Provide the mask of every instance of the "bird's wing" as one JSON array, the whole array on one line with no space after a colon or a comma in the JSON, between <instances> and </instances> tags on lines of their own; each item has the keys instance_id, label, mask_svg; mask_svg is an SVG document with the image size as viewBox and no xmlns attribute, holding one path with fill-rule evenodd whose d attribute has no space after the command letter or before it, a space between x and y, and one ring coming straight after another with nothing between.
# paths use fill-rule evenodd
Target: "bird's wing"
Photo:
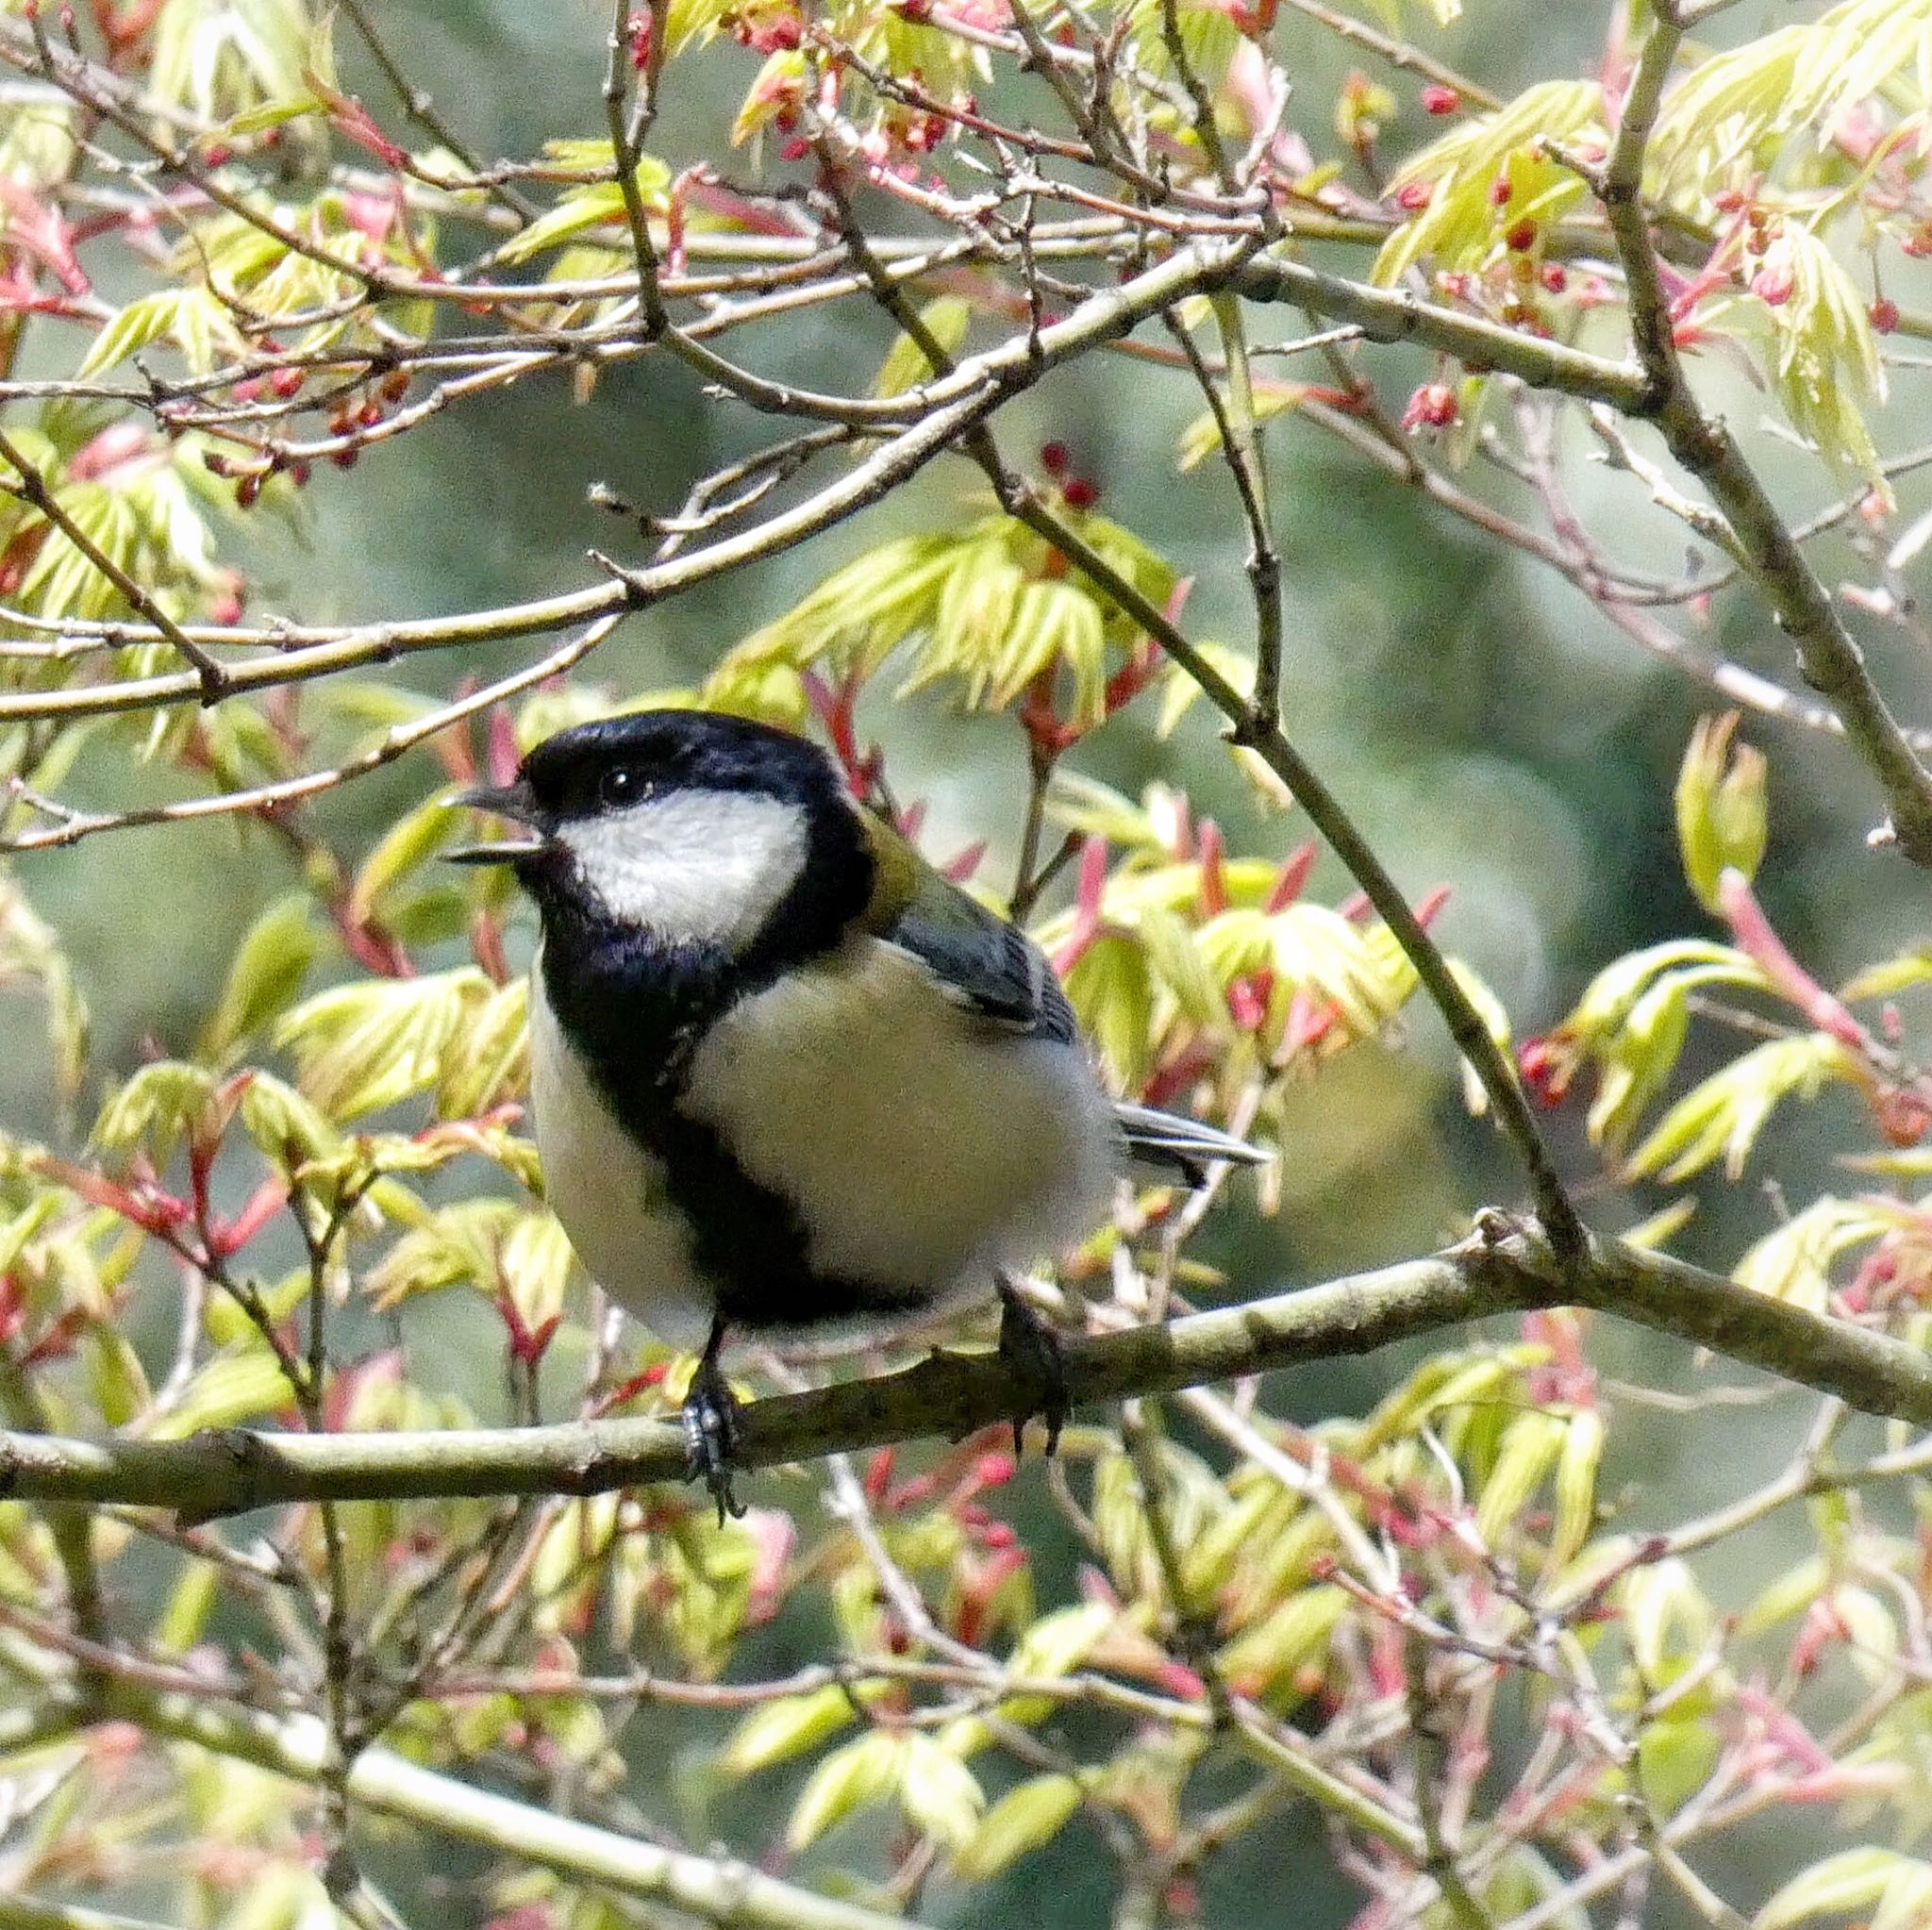
<instances>
[{"instance_id":1,"label":"bird's wing","mask_svg":"<svg viewBox=\"0 0 1932 1930\"><path fill-rule=\"evenodd\" d=\"M1076 1034L1074 1017L1049 962L1018 927L987 907L929 866L895 830L869 815L864 822L875 860L877 881L862 927L923 961L946 994L982 1016L1023 1034L1071 1041Z\"/></svg>"},{"instance_id":2,"label":"bird's wing","mask_svg":"<svg viewBox=\"0 0 1932 1930\"><path fill-rule=\"evenodd\" d=\"M875 888L861 926L924 961L944 992L978 1014L1021 1035L1071 1042L1076 1036L1075 1018L1047 958L1019 929L933 870L896 831L869 816L865 824L877 867ZM1198 1188L1213 1163L1268 1164L1274 1156L1201 1122L1120 1101L1113 1107L1125 1160L1134 1167Z\"/></svg>"},{"instance_id":3,"label":"bird's wing","mask_svg":"<svg viewBox=\"0 0 1932 1930\"><path fill-rule=\"evenodd\" d=\"M1195 1120L1126 1102L1117 1102L1115 1111L1132 1164L1159 1175L1178 1172L1190 1187L1200 1187L1210 1165L1219 1162L1258 1166L1272 1163L1273 1155L1231 1135Z\"/></svg>"}]
</instances>

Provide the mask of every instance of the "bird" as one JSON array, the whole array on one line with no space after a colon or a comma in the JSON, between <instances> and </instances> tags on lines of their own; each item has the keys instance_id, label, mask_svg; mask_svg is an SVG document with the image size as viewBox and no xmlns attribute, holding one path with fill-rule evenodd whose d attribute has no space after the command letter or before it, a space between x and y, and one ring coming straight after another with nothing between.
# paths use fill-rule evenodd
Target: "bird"
<instances>
[{"instance_id":1,"label":"bird","mask_svg":"<svg viewBox=\"0 0 1932 1930\"><path fill-rule=\"evenodd\" d=\"M465 788L447 801L508 823L512 833L445 852L458 863L507 865L536 907L541 933L530 969L531 1107L547 1198L591 1277L666 1342L699 1355L681 1416L691 1472L730 1511L739 1408L719 1362L727 1336L870 1338L998 1297L1001 1350L1039 1393L1050 1450L1068 1405L1057 1338L1017 1293L1013 1273L1063 1252L1107 1220L1121 1173L1136 1166L1196 1186L1217 1162L1261 1163L1270 1156L1214 1126L1111 1097L1050 962L1024 932L934 869L891 824L858 801L833 756L805 736L733 714L649 707L564 728L530 749L510 784Z\"/></svg>"}]
</instances>

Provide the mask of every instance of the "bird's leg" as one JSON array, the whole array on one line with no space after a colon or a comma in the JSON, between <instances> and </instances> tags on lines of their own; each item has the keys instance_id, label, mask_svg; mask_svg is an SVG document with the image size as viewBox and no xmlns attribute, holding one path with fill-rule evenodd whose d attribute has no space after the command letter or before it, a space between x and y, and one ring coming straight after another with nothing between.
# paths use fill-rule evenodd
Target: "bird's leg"
<instances>
[{"instance_id":1,"label":"bird's leg","mask_svg":"<svg viewBox=\"0 0 1932 1930\"><path fill-rule=\"evenodd\" d=\"M1030 1411L1039 1413L1046 1427L1045 1453L1054 1455L1070 1406L1064 1354L1059 1335L1027 1304L1013 1281L1004 1273L996 1277L1002 1313L998 1343L999 1356L1030 1389L1037 1390L1037 1406ZM1016 1457L1022 1452L1024 1414L1012 1422Z\"/></svg>"},{"instance_id":2,"label":"bird's leg","mask_svg":"<svg viewBox=\"0 0 1932 1930\"><path fill-rule=\"evenodd\" d=\"M741 1517L746 1510L736 1499L732 1485L733 1465L740 1436L739 1404L718 1361L727 1324L722 1317L715 1319L680 1411L687 1458L687 1479L703 1479L717 1506L719 1524L722 1529L727 1514Z\"/></svg>"}]
</instances>

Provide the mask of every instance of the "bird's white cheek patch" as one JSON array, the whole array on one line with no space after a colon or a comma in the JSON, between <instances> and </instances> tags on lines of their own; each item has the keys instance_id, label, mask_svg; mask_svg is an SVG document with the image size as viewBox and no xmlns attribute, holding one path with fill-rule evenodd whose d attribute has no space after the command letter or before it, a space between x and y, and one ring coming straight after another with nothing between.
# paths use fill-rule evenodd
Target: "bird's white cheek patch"
<instances>
[{"instance_id":1,"label":"bird's white cheek patch","mask_svg":"<svg viewBox=\"0 0 1932 1930\"><path fill-rule=\"evenodd\" d=\"M562 827L558 836L570 847L583 878L613 918L672 938L733 946L749 941L795 882L806 859L807 831L803 810L795 805L747 791L676 790L629 807Z\"/></svg>"}]
</instances>

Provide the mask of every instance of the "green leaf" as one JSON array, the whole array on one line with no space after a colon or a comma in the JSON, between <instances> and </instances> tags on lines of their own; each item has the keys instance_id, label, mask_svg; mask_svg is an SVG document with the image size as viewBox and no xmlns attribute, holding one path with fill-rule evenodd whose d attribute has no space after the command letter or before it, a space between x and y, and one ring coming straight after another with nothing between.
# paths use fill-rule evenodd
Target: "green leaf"
<instances>
[{"instance_id":1,"label":"green leaf","mask_svg":"<svg viewBox=\"0 0 1932 1930\"><path fill-rule=\"evenodd\" d=\"M898 395L939 374L910 333L899 335L889 353L874 384L874 394L881 399ZM963 343L973 314L972 305L961 297L944 294L924 304L919 310L920 320L941 348L950 357Z\"/></svg>"},{"instance_id":2,"label":"green leaf","mask_svg":"<svg viewBox=\"0 0 1932 1930\"><path fill-rule=\"evenodd\" d=\"M1657 1720L1646 1724L1638 1739L1638 1773L1645 1798L1659 1815L1671 1815L1707 1783L1720 1756L1721 1744L1709 1722L1700 1718Z\"/></svg>"},{"instance_id":3,"label":"green leaf","mask_svg":"<svg viewBox=\"0 0 1932 1930\"><path fill-rule=\"evenodd\" d=\"M1924 47L1932 11L1926 0L1850 0L1808 23L1782 27L1706 59L1666 94L1647 156L1651 192L1693 192L1703 197L1733 182L1740 171L1760 175L1772 166L1790 136L1807 127L1822 136L1840 116L1905 75L1917 77L1923 93Z\"/></svg>"},{"instance_id":4,"label":"green leaf","mask_svg":"<svg viewBox=\"0 0 1932 1930\"><path fill-rule=\"evenodd\" d=\"M626 219L622 186L614 180L570 189L554 207L513 236L499 251L502 260L518 263L597 225L621 224ZM633 175L642 205L649 213L663 213L672 173L666 164L652 156L642 156ZM603 147L605 164L608 166L608 143L597 143Z\"/></svg>"},{"instance_id":5,"label":"green leaf","mask_svg":"<svg viewBox=\"0 0 1932 1930\"><path fill-rule=\"evenodd\" d=\"M478 969L466 967L410 979L352 982L320 993L291 1012L276 1030L276 1043L294 1048L304 1092L327 1116L341 1121L384 1107L437 1083L444 1074L444 1057L467 1022L498 990Z\"/></svg>"},{"instance_id":6,"label":"green leaf","mask_svg":"<svg viewBox=\"0 0 1932 1930\"><path fill-rule=\"evenodd\" d=\"M1866 1930L1922 1930L1932 1919L1932 1867L1921 1863L1907 1867L1903 1864L1891 1873Z\"/></svg>"},{"instance_id":7,"label":"green leaf","mask_svg":"<svg viewBox=\"0 0 1932 1930\"><path fill-rule=\"evenodd\" d=\"M1497 1457L1482 1489L1476 1515L1476 1531L1487 1547L1498 1549L1511 1529L1517 1527L1529 1500L1557 1463L1563 1448L1570 1424L1564 1416L1534 1410L1515 1418L1505 1430Z\"/></svg>"},{"instance_id":8,"label":"green leaf","mask_svg":"<svg viewBox=\"0 0 1932 1930\"><path fill-rule=\"evenodd\" d=\"M1779 1575L1750 1603L1737 1622L1740 1634L1757 1636L1807 1611L1831 1585L1831 1567L1825 1556L1816 1555L1799 1559Z\"/></svg>"},{"instance_id":9,"label":"green leaf","mask_svg":"<svg viewBox=\"0 0 1932 1930\"><path fill-rule=\"evenodd\" d=\"M1020 1856L1055 1839L1078 1809L1084 1797L1080 1782L1072 1775L1049 1773L1023 1781L987 1810L969 1838L956 1849L952 1860L955 1872L970 1880L983 1880L999 1873Z\"/></svg>"},{"instance_id":10,"label":"green leaf","mask_svg":"<svg viewBox=\"0 0 1932 1930\"><path fill-rule=\"evenodd\" d=\"M1120 934L1103 933L1080 955L1065 976L1065 990L1103 1062L1122 1090L1135 1093L1144 1085L1153 1066L1152 1017L1153 996L1146 953L1131 940Z\"/></svg>"},{"instance_id":11,"label":"green leaf","mask_svg":"<svg viewBox=\"0 0 1932 1930\"><path fill-rule=\"evenodd\" d=\"M497 1195L458 1201L442 1207L404 1236L365 1277L363 1286L378 1309L387 1309L409 1295L464 1285L492 1297L505 1287L500 1261L504 1246L524 1213L513 1201Z\"/></svg>"},{"instance_id":12,"label":"green leaf","mask_svg":"<svg viewBox=\"0 0 1932 1930\"><path fill-rule=\"evenodd\" d=\"M312 916L312 899L305 892L294 892L275 901L253 923L237 950L219 998L205 1025L197 1047L200 1057L217 1063L293 1003L325 941Z\"/></svg>"},{"instance_id":13,"label":"green leaf","mask_svg":"<svg viewBox=\"0 0 1932 1930\"><path fill-rule=\"evenodd\" d=\"M528 978L522 973L467 1010L451 1050L446 1052L437 1092L438 1112L446 1120L469 1120L526 1089L528 1080Z\"/></svg>"},{"instance_id":14,"label":"green leaf","mask_svg":"<svg viewBox=\"0 0 1932 1930\"><path fill-rule=\"evenodd\" d=\"M442 797L431 799L396 820L358 866L343 913L349 923L359 927L375 917L382 900L398 883L427 862L463 828Z\"/></svg>"},{"instance_id":15,"label":"green leaf","mask_svg":"<svg viewBox=\"0 0 1932 1930\"><path fill-rule=\"evenodd\" d=\"M1543 154L1543 142L1568 143L1605 126L1607 118L1601 89L1595 82L1554 81L1538 84L1491 114L1467 119L1407 162L1391 184L1392 190L1425 182L1434 189L1427 206L1391 233L1374 264L1373 278L1377 285L1391 285L1425 258L1449 268L1478 268L1502 248L1503 231L1527 218L1547 226L1583 196L1585 185L1574 171ZM1499 204L1491 191L1499 178L1508 181L1509 196Z\"/></svg>"},{"instance_id":16,"label":"green leaf","mask_svg":"<svg viewBox=\"0 0 1932 1930\"><path fill-rule=\"evenodd\" d=\"M242 1125L252 1140L275 1164L286 1170L339 1157L344 1145L342 1136L302 1093L272 1075L258 1071L250 1073L242 1094L240 1111Z\"/></svg>"},{"instance_id":17,"label":"green leaf","mask_svg":"<svg viewBox=\"0 0 1932 1930\"><path fill-rule=\"evenodd\" d=\"M1877 1904L1897 1878L1926 1871L1927 1866L1896 1851L1874 1844L1838 1853L1812 1865L1776 1890L1754 1920L1754 1930L1785 1930L1814 1917L1860 1913Z\"/></svg>"},{"instance_id":18,"label":"green leaf","mask_svg":"<svg viewBox=\"0 0 1932 1930\"><path fill-rule=\"evenodd\" d=\"M859 1809L896 1794L904 1772L908 1734L874 1731L827 1756L813 1772L794 1805L786 1831L786 1842L794 1851L804 1850L835 1824Z\"/></svg>"},{"instance_id":19,"label":"green leaf","mask_svg":"<svg viewBox=\"0 0 1932 1930\"><path fill-rule=\"evenodd\" d=\"M973 1838L986 1803L977 1780L964 1763L924 1733L912 1731L904 1736L904 1757L899 1779L899 1801L908 1820L930 1838L957 1851Z\"/></svg>"},{"instance_id":20,"label":"green leaf","mask_svg":"<svg viewBox=\"0 0 1932 1930\"><path fill-rule=\"evenodd\" d=\"M156 1440L179 1439L197 1431L232 1425L278 1411L291 1405L294 1392L275 1356L264 1345L257 1344L211 1360L192 1378L176 1402L150 1423L145 1436Z\"/></svg>"},{"instance_id":21,"label":"green leaf","mask_svg":"<svg viewBox=\"0 0 1932 1930\"><path fill-rule=\"evenodd\" d=\"M1633 1570L1623 1584L1622 1600L1625 1631L1634 1660L1647 1685L1657 1686L1670 1680L1677 1667L1699 1658L1709 1639L1714 1622L1713 1610L1685 1561L1675 1556Z\"/></svg>"},{"instance_id":22,"label":"green leaf","mask_svg":"<svg viewBox=\"0 0 1932 1930\"><path fill-rule=\"evenodd\" d=\"M1606 1442L1606 1423L1600 1411L1583 1408L1568 1418L1553 1486L1556 1503L1546 1570L1553 1577L1581 1551L1596 1520L1596 1488Z\"/></svg>"},{"instance_id":23,"label":"green leaf","mask_svg":"<svg viewBox=\"0 0 1932 1930\"><path fill-rule=\"evenodd\" d=\"M228 310L205 286L191 285L156 290L125 305L94 337L75 372L75 380L86 381L161 340L171 340L181 350L191 374L204 375L214 367L216 341L229 357L242 356L248 345Z\"/></svg>"},{"instance_id":24,"label":"green leaf","mask_svg":"<svg viewBox=\"0 0 1932 1930\"><path fill-rule=\"evenodd\" d=\"M1221 1650L1218 1663L1231 1687L1248 1686L1257 1693L1293 1688L1294 1676L1305 1667L1325 1659L1332 1636L1350 1606L1345 1591L1327 1583L1297 1591L1260 1621L1240 1634Z\"/></svg>"},{"instance_id":25,"label":"green leaf","mask_svg":"<svg viewBox=\"0 0 1932 1930\"><path fill-rule=\"evenodd\" d=\"M1629 1159L1629 1172L1642 1175L1657 1174L1671 1184L1688 1178L1722 1156L1728 1178L1740 1179L1754 1144L1777 1104L1788 1097L1814 1099L1827 1080L1857 1083L1861 1069L1847 1048L1830 1034L1811 1033L1767 1042L1749 1051L1678 1099Z\"/></svg>"},{"instance_id":26,"label":"green leaf","mask_svg":"<svg viewBox=\"0 0 1932 1930\"><path fill-rule=\"evenodd\" d=\"M1191 471L1222 449L1221 419L1211 408L1195 417L1183 428L1178 442L1177 466L1183 474ZM1257 424L1298 408L1314 385L1258 381L1254 385L1253 412Z\"/></svg>"},{"instance_id":27,"label":"green leaf","mask_svg":"<svg viewBox=\"0 0 1932 1930\"><path fill-rule=\"evenodd\" d=\"M1838 995L1846 1003L1867 999L1894 997L1902 991L1932 980L1932 947L1922 947L1866 968L1843 985Z\"/></svg>"},{"instance_id":28,"label":"green leaf","mask_svg":"<svg viewBox=\"0 0 1932 1930\"><path fill-rule=\"evenodd\" d=\"M197 1645L221 1596L222 1573L214 1562L188 1559L148 1639L152 1651L164 1656L179 1656Z\"/></svg>"},{"instance_id":29,"label":"green leaf","mask_svg":"<svg viewBox=\"0 0 1932 1930\"><path fill-rule=\"evenodd\" d=\"M1793 277L1790 296L1771 311L1775 347L1774 373L1776 391L1794 426L1814 443L1826 462L1857 470L1890 502L1890 491L1862 409L1867 403L1884 398L1884 374L1866 301L1854 280L1813 232L1795 222L1787 222L1778 245Z\"/></svg>"},{"instance_id":30,"label":"green leaf","mask_svg":"<svg viewBox=\"0 0 1932 1930\"><path fill-rule=\"evenodd\" d=\"M842 1685L833 1684L801 1695L782 1697L749 1713L725 1746L721 1764L726 1774L741 1776L767 1767L815 1747L857 1718L856 1699Z\"/></svg>"},{"instance_id":31,"label":"green leaf","mask_svg":"<svg viewBox=\"0 0 1932 1930\"><path fill-rule=\"evenodd\" d=\"M1725 869L1739 872L1748 883L1756 874L1767 843L1766 759L1752 746L1732 744L1740 714L1733 710L1718 718L1702 718L1695 726L1679 772L1674 793L1677 832L1687 878L1707 911L1722 916L1718 884Z\"/></svg>"},{"instance_id":32,"label":"green leaf","mask_svg":"<svg viewBox=\"0 0 1932 1930\"><path fill-rule=\"evenodd\" d=\"M1830 1268L1842 1252L1879 1238L1892 1229L1892 1222L1871 1205L1825 1196L1812 1203L1749 1248L1733 1270L1732 1277L1740 1286L1812 1312L1823 1313L1828 1305Z\"/></svg>"},{"instance_id":33,"label":"green leaf","mask_svg":"<svg viewBox=\"0 0 1932 1930\"><path fill-rule=\"evenodd\" d=\"M213 1100L215 1076L204 1068L168 1059L141 1068L104 1105L93 1128L92 1142L105 1149L121 1149L146 1138L159 1162L181 1132L195 1123Z\"/></svg>"},{"instance_id":34,"label":"green leaf","mask_svg":"<svg viewBox=\"0 0 1932 1930\"><path fill-rule=\"evenodd\" d=\"M86 1367L90 1390L103 1421L111 1428L126 1425L148 1406L151 1397L145 1372L130 1342L117 1328L103 1323L91 1323L83 1329L80 1349Z\"/></svg>"}]
</instances>

